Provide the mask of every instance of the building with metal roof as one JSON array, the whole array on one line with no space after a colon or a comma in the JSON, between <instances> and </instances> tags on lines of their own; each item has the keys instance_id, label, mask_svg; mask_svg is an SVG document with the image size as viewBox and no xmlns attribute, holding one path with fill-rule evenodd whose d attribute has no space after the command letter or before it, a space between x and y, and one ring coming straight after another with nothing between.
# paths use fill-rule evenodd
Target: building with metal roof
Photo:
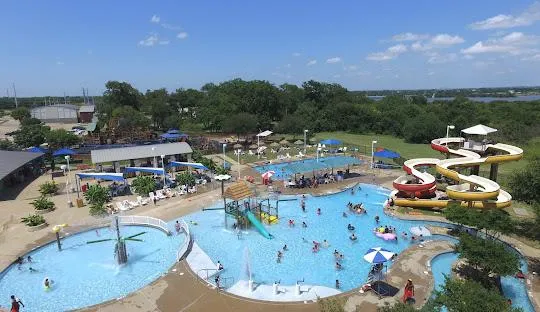
<instances>
[{"instance_id":1,"label":"building with metal roof","mask_svg":"<svg viewBox=\"0 0 540 312\"><path fill-rule=\"evenodd\" d=\"M105 149L93 150L91 152L91 157L92 163L97 164L112 162L159 157L162 155L166 156L181 155L187 155L189 159L193 151L188 143L184 142L177 142L175 143L170 143L125 147Z\"/></svg>"},{"instance_id":2,"label":"building with metal roof","mask_svg":"<svg viewBox=\"0 0 540 312\"><path fill-rule=\"evenodd\" d=\"M11 185L23 182L26 178L35 177L40 173L42 157L45 153L37 152L32 152L6 151L0 150L0 188Z\"/></svg>"},{"instance_id":3,"label":"building with metal roof","mask_svg":"<svg viewBox=\"0 0 540 312\"><path fill-rule=\"evenodd\" d=\"M43 122L50 122L73 123L78 123L78 107L74 105L64 104L58 104L56 105L39 106L31 109L31 116L40 120Z\"/></svg>"}]
</instances>

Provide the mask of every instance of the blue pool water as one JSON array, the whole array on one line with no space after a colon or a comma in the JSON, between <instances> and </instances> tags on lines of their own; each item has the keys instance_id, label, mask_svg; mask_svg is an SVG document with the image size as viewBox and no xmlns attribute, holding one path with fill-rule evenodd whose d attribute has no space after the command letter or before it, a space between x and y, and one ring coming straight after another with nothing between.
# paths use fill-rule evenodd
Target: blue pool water
<instances>
[{"instance_id":1,"label":"blue pool water","mask_svg":"<svg viewBox=\"0 0 540 312\"><path fill-rule=\"evenodd\" d=\"M380 246L399 253L412 244L408 240L386 241L376 237L371 231L376 225L374 219L375 215L380 215L380 224L392 226L400 233L422 223L395 219L385 216L381 208L389 193L387 189L375 186L361 184L362 189L353 195L348 191L329 196L315 197L308 196L306 201L307 213L303 213L300 207L300 201L285 201L279 203L280 223L265 227L275 238L271 240L265 238L253 229L247 230L240 240L232 230L224 228L224 211L218 210L199 212L186 216L185 220L196 221L198 225L190 227L196 242L211 258L214 262L220 261L225 266L224 277L232 277L237 281L243 278L243 267L244 249L248 247L253 275L255 282L269 284L279 279L283 285L293 285L298 280L303 280L308 284L335 287L335 279L339 279L343 290L350 290L363 284L366 280L370 266L362 257L369 248ZM346 204L350 201L356 203L363 202L368 211L368 215L350 215L344 219L342 212L347 211ZM337 272L334 267L335 261L333 254L335 249L344 254L345 258L342 262L343 270ZM317 253L311 251L313 241L323 242L324 238L330 243L330 247ZM346 228L349 223L356 227L357 242L349 240L350 231ZM282 263L276 263L277 252L286 244L289 250L284 252ZM295 227L288 227L288 219L295 219ZM320 216L316 214L316 208L321 208L322 212ZM302 221L307 222L308 228L301 227ZM227 224L232 225L235 220L229 219ZM434 237L440 239L445 237Z\"/></svg>"},{"instance_id":2,"label":"blue pool water","mask_svg":"<svg viewBox=\"0 0 540 312\"><path fill-rule=\"evenodd\" d=\"M168 271L176 259L176 253L185 239L184 235L169 236L157 229L139 226L126 226L121 228L122 234L127 236L146 231L141 237L143 242L127 241L128 263L120 268L115 262L113 241L86 245L87 241L114 237L114 233L108 228L101 228L98 235L95 230L70 236L62 240L63 250L59 253L55 242L28 253L33 259L33 264L25 263L20 271L16 266L10 266L0 277L0 305L5 306L9 305L9 297L13 294L19 297L25 305L24 311L62 311L80 308L124 296L150 283ZM45 292L42 281L47 277L54 281L51 290ZM29 266L39 271L29 272Z\"/></svg>"},{"instance_id":3,"label":"blue pool water","mask_svg":"<svg viewBox=\"0 0 540 312\"><path fill-rule=\"evenodd\" d=\"M353 157L347 156L332 156L330 157L320 157L317 163L317 159L306 159L281 163L256 166L253 168L261 174L268 171L276 171L272 179L283 180L292 177L295 173L308 172L314 170L321 170L326 169L330 170L329 163L331 163L334 168L337 168L345 166L353 161L357 163L361 163L361 161Z\"/></svg>"},{"instance_id":4,"label":"blue pool water","mask_svg":"<svg viewBox=\"0 0 540 312\"><path fill-rule=\"evenodd\" d=\"M521 280L514 277L501 277L501 284L504 296L512 300L512 306L521 308L525 312L535 312L534 308L527 295L527 291L524 280ZM445 282L445 275L450 276L451 274L451 266L458 259L458 254L450 252L441 254L433 258L431 262L432 271L434 279L435 289L439 289ZM521 268L523 272L527 272L527 262L521 259ZM442 310L446 312L446 309Z\"/></svg>"}]
</instances>

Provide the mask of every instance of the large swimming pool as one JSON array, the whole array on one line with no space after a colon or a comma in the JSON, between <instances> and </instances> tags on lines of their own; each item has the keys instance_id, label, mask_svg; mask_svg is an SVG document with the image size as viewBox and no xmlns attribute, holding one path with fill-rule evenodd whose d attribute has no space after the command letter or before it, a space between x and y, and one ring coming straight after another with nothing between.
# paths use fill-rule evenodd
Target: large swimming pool
<instances>
[{"instance_id":1,"label":"large swimming pool","mask_svg":"<svg viewBox=\"0 0 540 312\"><path fill-rule=\"evenodd\" d=\"M176 253L185 239L184 235L176 235L168 236L160 230L154 228L138 226L125 226L121 228L123 236L127 236L146 231L144 235L140 236L143 242L127 241L128 263L122 266L118 266L114 257L114 241L86 245L87 241L114 237L114 233L107 227L70 236L62 240L63 250L59 252L54 242L29 253L33 260L32 263L24 263L20 270L13 264L0 275L0 296L3 306L7 306L10 295L15 295L21 299L25 305L24 311L62 311L80 308L125 296L152 282L167 272L176 260ZM46 291L43 285L44 278L52 279L53 284L50 290ZM38 271L31 273L30 267Z\"/></svg>"},{"instance_id":2,"label":"large swimming pool","mask_svg":"<svg viewBox=\"0 0 540 312\"><path fill-rule=\"evenodd\" d=\"M313 158L287 162L257 166L253 168L261 174L268 171L276 171L272 179L282 180L293 177L297 173L301 173L320 170L329 170L332 168L338 168L347 166L347 164L361 164L362 161L350 156L333 156L329 157L321 157L317 159Z\"/></svg>"},{"instance_id":3,"label":"large swimming pool","mask_svg":"<svg viewBox=\"0 0 540 312\"><path fill-rule=\"evenodd\" d=\"M243 261L245 248L249 250L253 279L258 283L271 284L275 281L281 281L281 285L294 285L299 279L310 285L319 285L334 288L336 278L340 281L342 290L349 290L365 284L370 266L362 257L369 248L380 246L399 253L411 245L410 240L386 241L375 236L371 230L376 226L374 218L377 214L380 218L380 225L394 226L399 233L408 232L411 226L417 226L419 222L400 220L386 216L381 209L390 192L382 187L362 184L361 189L353 195L348 191L332 195L318 197L306 196L307 213L302 212L299 200L283 201L279 203L280 223L265 227L275 238L270 240L265 238L254 229L245 231L240 240L231 228L225 230L223 210L203 211L188 215L184 218L199 224L191 227L196 242L210 257L215 262L219 261L227 268L221 275L234 277L237 281L243 278L245 265ZM348 202L358 203L363 202L368 211L367 215L350 215L346 218L342 216ZM343 269L337 272L334 266L336 262L333 253L335 249L344 254ZM312 252L312 241L323 242L326 239L331 245L316 253ZM347 229L348 224L354 225L358 240L352 242L349 238L352 232ZM288 248L284 253L281 263L276 263L277 253L286 244ZM295 227L288 226L289 218L295 221ZM321 208L321 215L316 214L316 208ZM302 222L307 223L307 228L302 228ZM233 220L229 218L229 226L233 225ZM440 236L436 239L447 239Z\"/></svg>"}]
</instances>

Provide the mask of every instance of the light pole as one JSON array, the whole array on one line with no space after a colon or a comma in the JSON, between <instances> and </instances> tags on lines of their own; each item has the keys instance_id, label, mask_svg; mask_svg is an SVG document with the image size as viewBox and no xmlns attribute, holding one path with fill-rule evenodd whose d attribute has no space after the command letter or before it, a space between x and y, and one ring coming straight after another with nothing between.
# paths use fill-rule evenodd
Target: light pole
<instances>
[{"instance_id":1,"label":"light pole","mask_svg":"<svg viewBox=\"0 0 540 312\"><path fill-rule=\"evenodd\" d=\"M306 148L307 138L307 134L308 130L306 128L304 131L304 155L306 152Z\"/></svg>"},{"instance_id":2,"label":"light pole","mask_svg":"<svg viewBox=\"0 0 540 312\"><path fill-rule=\"evenodd\" d=\"M446 138L449 138L449 130L452 130L456 127L453 125L447 125L446 130Z\"/></svg>"},{"instance_id":3,"label":"light pole","mask_svg":"<svg viewBox=\"0 0 540 312\"><path fill-rule=\"evenodd\" d=\"M238 163L237 167L238 165L238 180L240 180L240 155L242 151L242 149L237 149L236 151L237 153Z\"/></svg>"},{"instance_id":4,"label":"light pole","mask_svg":"<svg viewBox=\"0 0 540 312\"><path fill-rule=\"evenodd\" d=\"M65 155L64 158L66 159L67 163L67 171L66 182L66 186L67 204L70 209L72 206L72 202L70 196L70 168L69 163L70 157L69 155Z\"/></svg>"},{"instance_id":5,"label":"light pole","mask_svg":"<svg viewBox=\"0 0 540 312\"><path fill-rule=\"evenodd\" d=\"M319 162L319 154L322 149L321 146L320 142L317 146L316 153L316 161Z\"/></svg>"},{"instance_id":6,"label":"light pole","mask_svg":"<svg viewBox=\"0 0 540 312\"><path fill-rule=\"evenodd\" d=\"M259 128L259 133L257 135L257 159L260 159L259 147L260 143L260 130Z\"/></svg>"},{"instance_id":7,"label":"light pole","mask_svg":"<svg viewBox=\"0 0 540 312\"><path fill-rule=\"evenodd\" d=\"M164 161L165 155L161 155L161 159L163 171L163 188L161 189L165 189L166 183L166 174L165 170Z\"/></svg>"},{"instance_id":8,"label":"light pole","mask_svg":"<svg viewBox=\"0 0 540 312\"><path fill-rule=\"evenodd\" d=\"M227 144L225 143L223 143L223 167L225 170L225 155L226 157L225 151Z\"/></svg>"},{"instance_id":9,"label":"light pole","mask_svg":"<svg viewBox=\"0 0 540 312\"><path fill-rule=\"evenodd\" d=\"M157 166L157 162L155 153L154 153L156 149L155 147L150 148L152 149L153 159L153 167L156 168Z\"/></svg>"},{"instance_id":10,"label":"light pole","mask_svg":"<svg viewBox=\"0 0 540 312\"><path fill-rule=\"evenodd\" d=\"M377 145L377 141L375 140L372 141L372 145L371 148L372 146L371 161L371 167L373 170L374 166L374 147L376 143Z\"/></svg>"}]
</instances>

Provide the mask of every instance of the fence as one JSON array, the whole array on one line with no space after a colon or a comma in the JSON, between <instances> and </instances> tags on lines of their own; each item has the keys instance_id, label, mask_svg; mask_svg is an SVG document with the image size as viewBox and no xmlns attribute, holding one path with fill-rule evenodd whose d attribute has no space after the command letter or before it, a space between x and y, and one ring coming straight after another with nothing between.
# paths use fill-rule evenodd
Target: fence
<instances>
[{"instance_id":1,"label":"fence","mask_svg":"<svg viewBox=\"0 0 540 312\"><path fill-rule=\"evenodd\" d=\"M187 253L189 249L192 244L192 237L189 228L188 224L183 220L180 220L182 230L183 230L186 236L186 239L181 248L178 250L177 255L177 261L178 261L182 260Z\"/></svg>"},{"instance_id":2,"label":"fence","mask_svg":"<svg viewBox=\"0 0 540 312\"><path fill-rule=\"evenodd\" d=\"M120 225L121 224L128 225L132 224L133 225L137 224L144 225L152 226L162 230L163 231L169 235L171 234L171 231L169 230L166 222L160 219L152 217L146 216L118 216Z\"/></svg>"}]
</instances>

